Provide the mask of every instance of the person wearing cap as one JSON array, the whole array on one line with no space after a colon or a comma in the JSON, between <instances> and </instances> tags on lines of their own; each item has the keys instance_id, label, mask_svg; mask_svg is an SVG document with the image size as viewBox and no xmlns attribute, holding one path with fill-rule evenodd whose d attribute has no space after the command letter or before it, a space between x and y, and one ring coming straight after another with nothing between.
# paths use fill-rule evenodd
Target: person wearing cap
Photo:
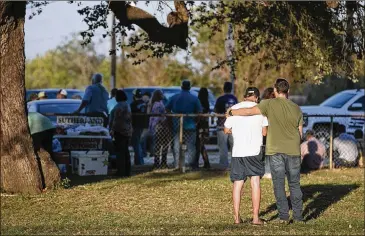
<instances>
[{"instance_id":1,"label":"person wearing cap","mask_svg":"<svg viewBox=\"0 0 365 236\"><path fill-rule=\"evenodd\" d=\"M63 89L62 89L58 91L57 96L56 98L59 99L67 99L67 91Z\"/></svg>"},{"instance_id":2,"label":"person wearing cap","mask_svg":"<svg viewBox=\"0 0 365 236\"><path fill-rule=\"evenodd\" d=\"M262 115L256 115L258 116L246 117L242 116L230 117L227 118L224 124L224 133L233 135L233 143L230 178L233 183L233 191L234 221L236 225L242 222L239 212L242 188L248 177L250 179L252 194L253 218L251 223L255 225L261 225L264 223L259 219L260 197L261 199L260 179L264 174L265 172L263 155L261 147L263 143L263 136L266 136L268 122L267 118ZM248 108L256 106L259 100L260 94L259 90L254 87L248 87L244 96L246 100L231 107L232 110L243 108Z\"/></svg>"},{"instance_id":3,"label":"person wearing cap","mask_svg":"<svg viewBox=\"0 0 365 236\"><path fill-rule=\"evenodd\" d=\"M217 121L217 138L219 150L219 155L220 159L219 164L224 168L228 168L229 164L228 157L228 146L227 144L228 142L231 149L233 145L233 139L231 134L225 134L224 131L224 123L226 119L223 117L219 117ZM229 108L238 103L238 101L236 97L232 94L231 95L232 90L232 86L233 87L231 82L225 82L223 87L224 95L220 96L217 100L215 105L214 112L218 114L225 114L228 108Z\"/></svg>"},{"instance_id":4,"label":"person wearing cap","mask_svg":"<svg viewBox=\"0 0 365 236\"><path fill-rule=\"evenodd\" d=\"M285 179L287 176L290 193L294 221L299 222L303 222L303 206L302 193L300 185L300 178L301 160L300 145L303 127L303 117L302 112L298 105L288 99L290 86L286 79L280 78L275 81L274 88L275 98L264 100L257 105L251 108L229 109L226 114L227 117L234 116L248 116L263 115L267 117L270 125L268 132L266 148L265 153L269 156L272 179L277 208L279 212L279 218L278 223L289 223L289 206L285 189Z\"/></svg>"},{"instance_id":5,"label":"person wearing cap","mask_svg":"<svg viewBox=\"0 0 365 236\"><path fill-rule=\"evenodd\" d=\"M182 89L181 93L176 94L169 99L166 106L166 110L173 113L178 114L197 114L202 112L202 107L200 102L198 98L190 93L191 85L190 80L182 80L181 90ZM183 122L183 131L186 138L186 142L189 159L188 157L189 166L193 169L198 169L196 158L196 119L193 117L184 117ZM179 119L173 119L174 125L173 124L174 140L173 149L174 163L174 167L178 168L180 152L179 133Z\"/></svg>"},{"instance_id":6,"label":"person wearing cap","mask_svg":"<svg viewBox=\"0 0 365 236\"><path fill-rule=\"evenodd\" d=\"M302 164L301 168L304 172L312 170L317 170L322 168L323 166L324 159L326 154L326 149L323 143L322 143L316 138L314 133L312 130L308 130L305 135L305 137L306 141L301 144L301 154Z\"/></svg>"},{"instance_id":7,"label":"person wearing cap","mask_svg":"<svg viewBox=\"0 0 365 236\"><path fill-rule=\"evenodd\" d=\"M147 104L143 101L142 97L143 95L141 90L136 88L133 92L133 101L130 106L131 106L132 118L133 132L131 141L133 149L134 149L134 164L137 165L142 165L144 164L144 160L142 155L141 138L142 133L145 126L146 113L147 109Z\"/></svg>"},{"instance_id":8,"label":"person wearing cap","mask_svg":"<svg viewBox=\"0 0 365 236\"><path fill-rule=\"evenodd\" d=\"M47 94L43 91L42 91L38 93L38 100L44 100L48 99L48 98Z\"/></svg>"},{"instance_id":9,"label":"person wearing cap","mask_svg":"<svg viewBox=\"0 0 365 236\"><path fill-rule=\"evenodd\" d=\"M85 107L85 113L88 115L93 116L100 116L104 118L104 126L106 127L108 123L107 114L108 114L107 103L109 96L108 92L107 91L102 84L103 75L98 73L97 73L92 76L92 85L88 86L85 91L85 93L79 108L75 111L76 114L80 113Z\"/></svg>"}]
</instances>

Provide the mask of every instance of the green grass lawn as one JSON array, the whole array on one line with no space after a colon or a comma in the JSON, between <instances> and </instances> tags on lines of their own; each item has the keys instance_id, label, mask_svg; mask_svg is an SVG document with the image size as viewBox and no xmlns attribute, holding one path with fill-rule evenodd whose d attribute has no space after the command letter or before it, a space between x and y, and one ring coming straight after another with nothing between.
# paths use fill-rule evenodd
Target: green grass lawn
<instances>
[{"instance_id":1,"label":"green grass lawn","mask_svg":"<svg viewBox=\"0 0 365 236\"><path fill-rule=\"evenodd\" d=\"M346 169L342 170L323 170L306 175L302 175L301 183L304 196L304 214L308 224L277 225L271 222L262 227L252 226L248 224L233 225L231 191L232 185L227 172L211 171L192 172L184 174L172 171L162 171L139 174L127 179L102 179L96 177L87 180L100 180L93 183L83 184L73 179L72 184L76 185L69 189L61 189L34 196L11 196L3 194L1 198L1 234L42 234L46 235L57 234L67 235L72 234L132 234L136 235L147 234L199 234L272 235L315 234L320 235L357 234L364 235L364 169ZM263 218L268 220L276 218L275 203L271 180L262 179L262 195L261 210ZM242 218L251 218L250 186L248 182L246 186L241 207Z\"/></svg>"}]
</instances>

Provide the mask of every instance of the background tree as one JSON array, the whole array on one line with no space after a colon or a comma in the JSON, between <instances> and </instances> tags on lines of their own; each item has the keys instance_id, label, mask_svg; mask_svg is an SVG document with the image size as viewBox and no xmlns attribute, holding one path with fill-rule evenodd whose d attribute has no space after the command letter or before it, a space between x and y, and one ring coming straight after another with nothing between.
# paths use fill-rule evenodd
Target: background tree
<instances>
[{"instance_id":1,"label":"background tree","mask_svg":"<svg viewBox=\"0 0 365 236\"><path fill-rule=\"evenodd\" d=\"M346 0L332 4L321 2L268 2L230 1L202 3L194 9L194 1L174 1L175 9L169 16L169 26L162 25L150 14L137 7L131 6L129 2L115 1L103 2L92 7L84 7L79 10L89 28L81 33L85 44L90 43L96 29L100 27L108 30L107 17L109 11L113 11L119 21L114 27L118 34L126 35L127 30L135 30L134 25L139 26L144 32L129 40L128 46L135 50L129 54L129 58L138 58L141 52L146 52L146 56L137 60L137 64L151 58L161 58L166 55L176 52L177 48L187 49L192 40L187 41L189 37L188 32L189 23L199 29L207 26L212 29L211 36L222 30L222 26L231 23L235 26L236 48L231 61L224 60L218 61L216 69L229 63L235 63L250 56L259 56L260 68L281 70L285 65L301 69L296 79L303 81L311 79L318 84L327 74L337 74L356 81L356 74L363 65L357 62L364 60L364 3L359 1L349 5ZM25 62L24 53L24 26L26 1L19 2L1 1L0 6L0 25L1 41L0 56L2 85L1 92L1 189L5 191L28 192L39 192L42 184L39 171L36 165L25 114L24 87ZM29 2L38 9L38 14L47 2ZM159 1L159 10L163 10L166 1ZM11 91L11 96L7 96L7 91Z\"/></svg>"},{"instance_id":2,"label":"background tree","mask_svg":"<svg viewBox=\"0 0 365 236\"><path fill-rule=\"evenodd\" d=\"M2 85L1 90L1 163L1 183L0 187L2 191L13 192L29 192L33 193L41 191L45 182L48 183L53 182L46 179L51 176L44 173L46 180L42 182L42 176L40 171L37 166L27 123L25 96L25 68L24 45L24 31L25 11L27 2L23 1L18 2L2 1L0 4L0 24L1 46L0 50L1 78ZM131 24L144 24L146 27L145 32L157 30L155 28L149 28L149 22L153 22L156 18L149 18L138 9L129 7L128 3L124 3L126 7L115 13L122 19L121 23L129 26ZM179 28L183 31L184 27L180 24L176 24L170 28L164 30L164 32L173 32L174 35L156 34L150 39L159 43L166 41L171 45L184 47L181 43L181 36ZM34 2L33 4L38 7L48 4L45 2ZM177 12L184 10L184 3L176 3L181 5L177 8ZM57 166L53 165L49 169L57 170ZM99 20L101 26L104 20ZM109 4L115 6L119 4ZM140 17L141 21L137 21Z\"/></svg>"},{"instance_id":3,"label":"background tree","mask_svg":"<svg viewBox=\"0 0 365 236\"><path fill-rule=\"evenodd\" d=\"M95 72L95 69L105 60L105 56L98 55L95 49L95 45L91 43L85 46L81 46L81 40L77 39L77 35L73 35L70 40L66 40L54 50L50 50L42 56L38 56L32 60L26 60L25 75L26 88L83 88L90 84L90 75Z\"/></svg>"}]
</instances>

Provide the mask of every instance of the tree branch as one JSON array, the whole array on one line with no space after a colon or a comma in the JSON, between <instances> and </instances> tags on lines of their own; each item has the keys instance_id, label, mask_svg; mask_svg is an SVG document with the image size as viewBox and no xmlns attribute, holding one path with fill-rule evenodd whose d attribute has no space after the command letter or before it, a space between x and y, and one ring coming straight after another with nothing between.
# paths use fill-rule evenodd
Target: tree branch
<instances>
[{"instance_id":1,"label":"tree branch","mask_svg":"<svg viewBox=\"0 0 365 236\"><path fill-rule=\"evenodd\" d=\"M163 43L167 44L171 46L176 46L186 50L188 43L187 44L188 32L188 18L189 20L188 11L184 2L180 1L175 1L175 7L177 11L178 15L182 20L171 27L166 27L160 24L154 16L143 10L137 7L132 6L122 1L109 1L109 7L123 26L128 26L134 24L138 26L148 34L150 41L158 43Z\"/></svg>"}]
</instances>

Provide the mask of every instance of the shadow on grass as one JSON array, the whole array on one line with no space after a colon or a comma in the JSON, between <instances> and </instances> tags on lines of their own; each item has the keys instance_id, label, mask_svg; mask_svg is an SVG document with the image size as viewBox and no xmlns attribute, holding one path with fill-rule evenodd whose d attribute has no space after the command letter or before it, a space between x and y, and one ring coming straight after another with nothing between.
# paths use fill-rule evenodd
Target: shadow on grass
<instances>
[{"instance_id":1,"label":"shadow on grass","mask_svg":"<svg viewBox=\"0 0 365 236\"><path fill-rule=\"evenodd\" d=\"M202 180L200 179L206 180L210 179L217 178L227 175L228 172L217 169L206 170L201 168L197 171L187 171L186 173L182 173L178 170L173 170L171 169L167 170L153 171L152 166L146 165L140 166L132 166L132 177L134 176L138 178L129 179L125 179L125 182L131 182L137 184L145 184L146 180L149 180L149 183L146 183L147 187L161 186L168 183L173 182L179 181ZM66 177L71 180L70 187L100 182L107 180L118 179L123 179L112 174L105 176L79 176L75 174L69 174L61 176L64 178Z\"/></svg>"},{"instance_id":2,"label":"shadow on grass","mask_svg":"<svg viewBox=\"0 0 365 236\"><path fill-rule=\"evenodd\" d=\"M329 207L342 199L351 192L359 188L359 185L354 184L348 185L328 185L319 184L315 185L307 185L301 187L303 194L303 204L305 206L303 212L303 216L305 221L316 219ZM265 211L260 213L260 216L264 216L276 210L276 204L274 203L268 207ZM277 213L276 215L267 220L269 221L273 220L279 217ZM290 199L290 197L287 197L290 209L292 209ZM306 201L310 203L305 205Z\"/></svg>"}]
</instances>

